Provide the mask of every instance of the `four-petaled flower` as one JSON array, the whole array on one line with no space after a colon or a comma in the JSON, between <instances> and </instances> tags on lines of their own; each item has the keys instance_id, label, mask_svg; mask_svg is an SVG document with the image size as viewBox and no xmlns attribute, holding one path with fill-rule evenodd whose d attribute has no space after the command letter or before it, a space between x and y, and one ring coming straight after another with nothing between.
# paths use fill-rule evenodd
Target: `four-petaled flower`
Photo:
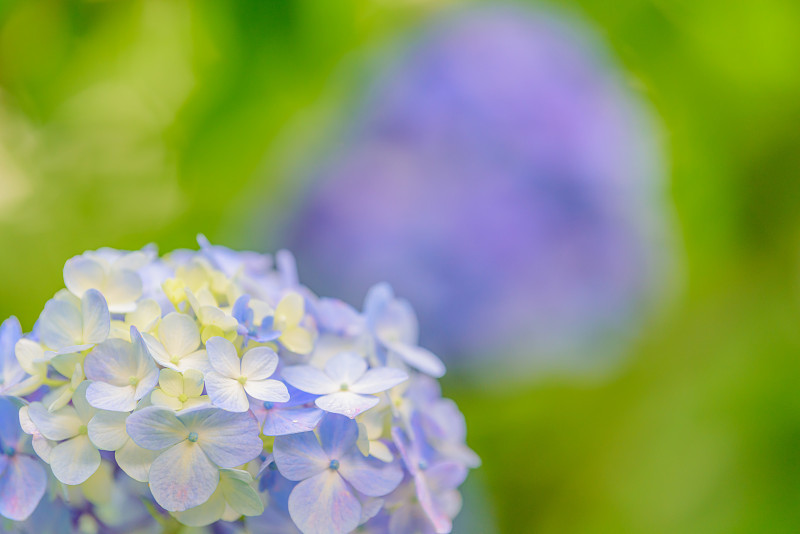
<instances>
[{"instance_id":1,"label":"four-petaled flower","mask_svg":"<svg viewBox=\"0 0 800 534\"><path fill-rule=\"evenodd\" d=\"M288 367L283 370L284 379L293 386L303 391L322 396L316 399L315 404L323 410L353 418L378 404L379 398L373 395L387 390L409 379L407 372L393 368L379 368L367 370L367 364L364 358L354 353L342 352L327 361L324 367L324 371L310 365Z\"/></svg>"},{"instance_id":2,"label":"four-petaled flower","mask_svg":"<svg viewBox=\"0 0 800 534\"><path fill-rule=\"evenodd\" d=\"M212 496L220 480L219 468L234 468L245 464L259 456L264 444L258 436L258 424L251 413L229 413L217 408L202 407L184 411L178 414L166 408L153 406L135 412L128 417L126 426L128 434L140 446L148 450L164 450L152 463L149 473L149 485L156 502L167 510L177 512L184 511L204 503Z\"/></svg>"},{"instance_id":3,"label":"four-petaled flower","mask_svg":"<svg viewBox=\"0 0 800 534\"><path fill-rule=\"evenodd\" d=\"M124 412L132 411L136 406L137 402L152 390L158 381L158 369L149 353L144 341L136 328L131 326L131 342L118 339L110 339L95 347L85 360L85 374L92 382L87 391L87 399L94 408Z\"/></svg>"},{"instance_id":4,"label":"four-petaled flower","mask_svg":"<svg viewBox=\"0 0 800 534\"><path fill-rule=\"evenodd\" d=\"M155 361L162 366L181 372L192 369L204 372L208 369L208 359L205 351L201 347L201 338L199 329L195 321L185 314L173 312L164 317L158 325L158 339L148 333L142 334Z\"/></svg>"},{"instance_id":5,"label":"four-petaled flower","mask_svg":"<svg viewBox=\"0 0 800 534\"><path fill-rule=\"evenodd\" d=\"M175 411L191 408L210 403L209 396L203 395L204 379L202 372L192 369L186 370L183 374L168 368L163 368L159 374L159 388L153 391L150 398L153 405L168 407Z\"/></svg>"},{"instance_id":6,"label":"four-petaled flower","mask_svg":"<svg viewBox=\"0 0 800 534\"><path fill-rule=\"evenodd\" d=\"M39 319L39 333L41 343L53 351L62 354L84 351L102 342L108 337L110 330L110 315L106 300L100 292L94 289L89 289L79 299L71 294L62 292L48 302Z\"/></svg>"},{"instance_id":7,"label":"four-petaled flower","mask_svg":"<svg viewBox=\"0 0 800 534\"><path fill-rule=\"evenodd\" d=\"M240 360L236 349L233 344L221 337L212 337L206 344L209 360L212 370L206 374L206 387L210 398L215 405L232 412L245 412L249 410L248 395L258 400L272 402L287 402L290 398L286 385L281 382L270 378L277 368L279 361L278 357L273 350L266 347L258 347L248 350Z\"/></svg>"},{"instance_id":8,"label":"four-petaled flower","mask_svg":"<svg viewBox=\"0 0 800 534\"><path fill-rule=\"evenodd\" d=\"M396 488L404 477L402 471L396 463L386 463L371 457L365 458L356 446L358 430L355 422L343 416L330 414L323 419L318 428L319 438L312 432L276 437L274 447L275 461L281 474L288 479L300 482L292 491L287 505L292 518L304 534L343 534L353 531L362 521L362 506L359 497L383 497Z\"/></svg>"},{"instance_id":9,"label":"four-petaled flower","mask_svg":"<svg viewBox=\"0 0 800 534\"><path fill-rule=\"evenodd\" d=\"M28 416L41 434L49 440L59 442L50 452L47 459L56 478L64 484L73 485L81 484L96 472L101 462L101 457L97 447L88 438L88 424L97 411L86 401L86 392L90 382L84 382L79 385L72 398L72 404L50 413L45 406L38 402L31 403L28 408Z\"/></svg>"}]
</instances>

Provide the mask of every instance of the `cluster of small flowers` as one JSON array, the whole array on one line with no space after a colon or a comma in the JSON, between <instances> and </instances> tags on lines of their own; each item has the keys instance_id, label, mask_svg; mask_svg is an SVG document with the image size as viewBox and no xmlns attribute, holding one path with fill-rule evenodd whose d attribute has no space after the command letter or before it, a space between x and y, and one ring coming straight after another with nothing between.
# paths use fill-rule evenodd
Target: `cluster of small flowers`
<instances>
[{"instance_id":1,"label":"cluster of small flowers","mask_svg":"<svg viewBox=\"0 0 800 534\"><path fill-rule=\"evenodd\" d=\"M298 283L292 255L280 251L275 258L213 246L200 235L200 251L178 250L160 259L153 247L133 252L102 249L69 259L64 268L65 288L47 303L31 334L24 335L14 316L0 326L0 511L8 531L150 532L184 525L236 532L305 533L449 533L460 506L458 487L480 460L465 444L465 420L453 402L442 397L437 380L446 370L437 356L417 345L417 322L411 307L383 283L370 289L361 313L339 300L318 297Z\"/></svg>"}]
</instances>

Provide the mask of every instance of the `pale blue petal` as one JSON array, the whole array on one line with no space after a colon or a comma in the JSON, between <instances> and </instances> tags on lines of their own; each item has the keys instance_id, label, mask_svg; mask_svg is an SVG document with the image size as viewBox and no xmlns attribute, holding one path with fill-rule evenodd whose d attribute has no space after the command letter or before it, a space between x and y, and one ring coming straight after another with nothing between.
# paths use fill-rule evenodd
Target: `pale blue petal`
<instances>
[{"instance_id":1,"label":"pale blue petal","mask_svg":"<svg viewBox=\"0 0 800 534\"><path fill-rule=\"evenodd\" d=\"M435 534L436 532L432 524L418 504L406 504L397 509L391 514L388 529L388 534L407 534L412 532L416 534Z\"/></svg>"},{"instance_id":2,"label":"pale blue petal","mask_svg":"<svg viewBox=\"0 0 800 534\"><path fill-rule=\"evenodd\" d=\"M7 446L15 447L21 433L19 414L19 408L6 398L0 397L0 452L3 446Z\"/></svg>"},{"instance_id":3,"label":"pale blue petal","mask_svg":"<svg viewBox=\"0 0 800 534\"><path fill-rule=\"evenodd\" d=\"M214 405L230 412L246 412L249 408L249 404L243 385L235 379L225 376L215 371L209 371L205 377L205 383L206 389L211 400Z\"/></svg>"},{"instance_id":4,"label":"pale blue petal","mask_svg":"<svg viewBox=\"0 0 800 534\"><path fill-rule=\"evenodd\" d=\"M369 328L374 329L375 325L386 307L394 299L394 293L391 287L388 283L383 282L372 286L368 291L363 306L364 312Z\"/></svg>"},{"instance_id":5,"label":"pale blue petal","mask_svg":"<svg viewBox=\"0 0 800 534\"><path fill-rule=\"evenodd\" d=\"M387 348L402 358L407 364L424 373L436 378L442 377L446 371L445 365L438 357L429 351L420 347L398 342L386 343Z\"/></svg>"},{"instance_id":6,"label":"pale blue petal","mask_svg":"<svg viewBox=\"0 0 800 534\"><path fill-rule=\"evenodd\" d=\"M198 433L198 442L210 459L221 467L231 468L240 466L258 457L263 450L263 443L259 437L259 427L254 415L248 412L242 413L230 413L214 408L204 408L199 411L206 410L212 414L196 426L187 423L187 427Z\"/></svg>"},{"instance_id":7,"label":"pale blue petal","mask_svg":"<svg viewBox=\"0 0 800 534\"><path fill-rule=\"evenodd\" d=\"M309 431L314 430L324 414L322 410L315 408L292 408L290 409L275 409L267 410L264 418L264 422L262 431L264 435L271 436L279 436Z\"/></svg>"},{"instance_id":8,"label":"pale blue petal","mask_svg":"<svg viewBox=\"0 0 800 534\"><path fill-rule=\"evenodd\" d=\"M129 378L137 376L137 363L131 343L122 339L112 338L97 345L86 357L84 364L84 371L88 380L99 381L119 386L130 385Z\"/></svg>"},{"instance_id":9,"label":"pale blue petal","mask_svg":"<svg viewBox=\"0 0 800 534\"><path fill-rule=\"evenodd\" d=\"M81 299L82 303L82 343L95 344L104 341L108 336L110 332L110 316L108 306L106 300L100 292L94 289L90 289L85 293Z\"/></svg>"},{"instance_id":10,"label":"pale blue petal","mask_svg":"<svg viewBox=\"0 0 800 534\"><path fill-rule=\"evenodd\" d=\"M341 384L335 382L321 370L315 367L308 365L301 365L287 367L282 370L282 376L286 382L298 389L308 393L320 395L332 393L340 389Z\"/></svg>"},{"instance_id":11,"label":"pale blue petal","mask_svg":"<svg viewBox=\"0 0 800 534\"><path fill-rule=\"evenodd\" d=\"M379 398L371 395L362 395L347 391L340 391L317 398L315 402L318 407L329 412L344 415L352 419L367 410L375 406L379 403Z\"/></svg>"},{"instance_id":12,"label":"pale blue petal","mask_svg":"<svg viewBox=\"0 0 800 534\"><path fill-rule=\"evenodd\" d=\"M457 462L451 461L443 461L435 464L425 471L425 476L429 485L432 490L437 493L457 488L465 481L469 470L463 465Z\"/></svg>"},{"instance_id":13,"label":"pale blue petal","mask_svg":"<svg viewBox=\"0 0 800 534\"><path fill-rule=\"evenodd\" d=\"M24 378L25 374L20 366L15 354L15 348L16 344L22 337L21 325L16 317L12 316L5 320L0 326L0 383L0 389L7 387L20 381Z\"/></svg>"},{"instance_id":14,"label":"pale blue petal","mask_svg":"<svg viewBox=\"0 0 800 534\"><path fill-rule=\"evenodd\" d=\"M189 433L185 426L171 410L156 406L150 406L130 415L127 420L126 428L129 435L139 446L152 450L160 450L176 444L186 439Z\"/></svg>"},{"instance_id":15,"label":"pale blue petal","mask_svg":"<svg viewBox=\"0 0 800 534\"><path fill-rule=\"evenodd\" d=\"M275 437L273 452L276 464L281 474L289 480L298 481L306 479L329 468L330 459L325 453L313 432L304 432L304 433Z\"/></svg>"},{"instance_id":16,"label":"pale blue petal","mask_svg":"<svg viewBox=\"0 0 800 534\"><path fill-rule=\"evenodd\" d=\"M83 483L97 471L101 462L101 457L99 452L86 435L79 435L71 439L62 442L55 446L50 454L49 461L53 473L58 480L67 485L77 485Z\"/></svg>"},{"instance_id":17,"label":"pale blue petal","mask_svg":"<svg viewBox=\"0 0 800 534\"><path fill-rule=\"evenodd\" d=\"M433 524L436 534L446 534L452 531L452 520L437 504L425 477L424 471L419 471L414 477L417 496L420 505L429 519Z\"/></svg>"},{"instance_id":18,"label":"pale blue petal","mask_svg":"<svg viewBox=\"0 0 800 534\"><path fill-rule=\"evenodd\" d=\"M33 513L45 492L47 484L47 474L41 463L25 455L16 454L10 461L4 473L0 478L0 515L15 521L22 521L26 519Z\"/></svg>"},{"instance_id":19,"label":"pale blue petal","mask_svg":"<svg viewBox=\"0 0 800 534\"><path fill-rule=\"evenodd\" d=\"M349 451L354 450L358 437L358 426L356 422L343 416L327 414L320 424L319 429L320 442L323 449L329 458L334 459L338 459L346 455Z\"/></svg>"},{"instance_id":20,"label":"pale blue petal","mask_svg":"<svg viewBox=\"0 0 800 534\"><path fill-rule=\"evenodd\" d=\"M338 385L345 384L353 384L364 375L367 369L367 364L365 359L360 355L350 352L344 352L338 354L326 362L324 368L325 372L332 381Z\"/></svg>"},{"instance_id":21,"label":"pale blue petal","mask_svg":"<svg viewBox=\"0 0 800 534\"><path fill-rule=\"evenodd\" d=\"M169 511L184 511L199 505L207 501L217 488L219 481L219 470L206 455L198 444L186 440L170 448L157 457L150 468L149 477L149 485L154 498L159 505Z\"/></svg>"},{"instance_id":22,"label":"pale blue petal","mask_svg":"<svg viewBox=\"0 0 800 534\"><path fill-rule=\"evenodd\" d=\"M136 389L133 385L116 386L103 382L92 382L88 387L86 394L87 400L91 406L98 409L115 411L120 412L130 412L136 407L137 401L135 397Z\"/></svg>"},{"instance_id":23,"label":"pale blue petal","mask_svg":"<svg viewBox=\"0 0 800 534\"><path fill-rule=\"evenodd\" d=\"M334 470L328 469L298 484L291 493L289 500L289 513L303 534L344 534L352 532L359 525L361 514L361 506L357 498L351 493L342 479Z\"/></svg>"},{"instance_id":24,"label":"pale blue petal","mask_svg":"<svg viewBox=\"0 0 800 534\"><path fill-rule=\"evenodd\" d=\"M358 380L350 385L350 390L356 393L369 394L379 393L387 390L405 381L409 378L408 374L404 371L400 369L385 367L387 368L378 368L369 370Z\"/></svg>"},{"instance_id":25,"label":"pale blue petal","mask_svg":"<svg viewBox=\"0 0 800 534\"><path fill-rule=\"evenodd\" d=\"M382 497L394 491L403 479L403 470L395 463L385 463L373 457L365 457L356 449L340 459L339 472L344 479L360 492L371 497Z\"/></svg>"}]
</instances>

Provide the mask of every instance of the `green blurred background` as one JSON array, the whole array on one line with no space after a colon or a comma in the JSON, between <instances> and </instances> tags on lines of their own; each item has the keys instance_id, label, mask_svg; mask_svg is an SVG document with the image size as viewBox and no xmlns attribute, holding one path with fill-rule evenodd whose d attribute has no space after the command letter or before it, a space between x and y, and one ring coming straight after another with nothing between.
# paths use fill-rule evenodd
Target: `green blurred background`
<instances>
[{"instance_id":1,"label":"green blurred background","mask_svg":"<svg viewBox=\"0 0 800 534\"><path fill-rule=\"evenodd\" d=\"M583 0L552 3L588 21L605 37L627 71L631 86L651 101L665 128L671 187L683 249L685 288L645 333L616 377L594 382L545 379L511 392L483 391L446 378L445 393L457 400L468 418L470 442L485 462L478 474L502 533L624 532L671 533L800 532L800 140L800 3L789 0L736 1ZM277 218L296 188L293 170L311 165L355 104L387 49L425 20L459 3L428 0L76 1L49 0L0 0L0 316L17 315L29 330L46 300L62 285L61 268L68 257L97 247L136 248L153 241L163 250L193 246L197 232L230 247L263 249L267 231L251 221Z\"/></svg>"}]
</instances>

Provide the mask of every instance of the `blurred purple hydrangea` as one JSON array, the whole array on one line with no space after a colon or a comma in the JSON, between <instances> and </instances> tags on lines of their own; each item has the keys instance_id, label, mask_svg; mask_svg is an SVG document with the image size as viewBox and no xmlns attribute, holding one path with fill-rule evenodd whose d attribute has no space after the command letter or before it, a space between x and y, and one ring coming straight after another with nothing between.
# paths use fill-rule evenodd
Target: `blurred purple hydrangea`
<instances>
[{"instance_id":1,"label":"blurred purple hydrangea","mask_svg":"<svg viewBox=\"0 0 800 534\"><path fill-rule=\"evenodd\" d=\"M667 256L667 210L662 188L663 171L654 125L596 39L581 26L555 15L517 8L489 7L451 13L418 36L368 93L348 136L320 169L281 238L296 254L302 277L315 286L357 304L375 280L386 279L409 300L420 315L422 343L451 363L479 362L498 374L529 365L567 367L599 362L622 345L652 299ZM496 365L501 355L525 355L507 360L515 365Z\"/></svg>"}]
</instances>

